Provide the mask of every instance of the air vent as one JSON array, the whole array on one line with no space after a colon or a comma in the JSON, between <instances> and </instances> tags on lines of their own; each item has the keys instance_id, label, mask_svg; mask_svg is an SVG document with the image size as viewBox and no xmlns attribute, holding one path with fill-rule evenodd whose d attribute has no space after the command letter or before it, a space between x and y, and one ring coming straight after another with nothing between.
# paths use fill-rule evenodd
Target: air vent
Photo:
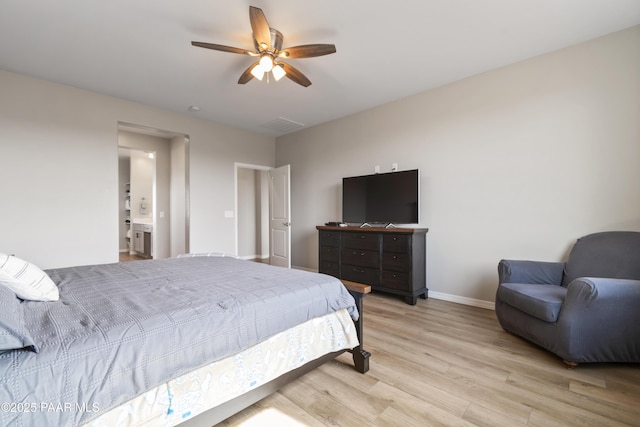
<instances>
[{"instance_id":1,"label":"air vent","mask_svg":"<svg viewBox=\"0 0 640 427\"><path fill-rule=\"evenodd\" d=\"M280 117L263 124L262 126L267 128L281 132L286 133L292 132L300 129L304 127L303 124L284 118Z\"/></svg>"}]
</instances>

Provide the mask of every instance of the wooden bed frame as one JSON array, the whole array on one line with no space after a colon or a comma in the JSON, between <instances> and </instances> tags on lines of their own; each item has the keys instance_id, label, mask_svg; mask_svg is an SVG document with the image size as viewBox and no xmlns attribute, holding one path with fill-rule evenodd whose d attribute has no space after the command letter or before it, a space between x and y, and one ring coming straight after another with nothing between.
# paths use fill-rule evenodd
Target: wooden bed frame
<instances>
[{"instance_id":1,"label":"wooden bed frame","mask_svg":"<svg viewBox=\"0 0 640 427\"><path fill-rule=\"evenodd\" d=\"M354 298L360 316L358 321L354 321L360 345L351 350L344 350L327 354L302 366L237 397L204 412L180 424L180 427L211 427L254 404L310 371L333 359L346 351L351 352L356 370L361 373L366 373L369 369L369 363L370 353L363 349L363 298L372 291L370 286L354 282L341 280Z\"/></svg>"}]
</instances>

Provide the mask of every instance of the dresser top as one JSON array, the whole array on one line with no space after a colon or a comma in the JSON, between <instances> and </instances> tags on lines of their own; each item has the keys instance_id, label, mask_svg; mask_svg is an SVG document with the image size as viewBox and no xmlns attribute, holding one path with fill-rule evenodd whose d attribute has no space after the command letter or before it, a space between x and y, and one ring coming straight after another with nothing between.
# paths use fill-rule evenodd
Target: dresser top
<instances>
[{"instance_id":1,"label":"dresser top","mask_svg":"<svg viewBox=\"0 0 640 427\"><path fill-rule=\"evenodd\" d=\"M367 227L345 226L347 227L335 226L319 226L321 225L315 227L318 230L341 231L356 232L365 232L388 233L393 233L397 234L402 233L410 234L417 233L427 233L429 229L427 228L403 228Z\"/></svg>"}]
</instances>

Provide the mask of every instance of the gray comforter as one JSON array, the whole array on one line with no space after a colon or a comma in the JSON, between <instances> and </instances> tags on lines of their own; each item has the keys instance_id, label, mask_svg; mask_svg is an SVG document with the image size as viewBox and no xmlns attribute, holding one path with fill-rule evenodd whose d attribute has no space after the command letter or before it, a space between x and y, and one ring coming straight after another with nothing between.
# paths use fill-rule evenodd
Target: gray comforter
<instances>
[{"instance_id":1,"label":"gray comforter","mask_svg":"<svg viewBox=\"0 0 640 427\"><path fill-rule=\"evenodd\" d=\"M0 425L35 426L73 426L87 422L101 413L119 405L147 390L213 361L229 356L292 326L342 308L347 308L354 319L358 316L352 297L337 279L325 275L281 268L224 257L193 257L58 269L46 271L60 289L60 300L55 302L23 302L27 328L39 348L39 354L26 350L16 350L0 353L0 403L11 403L13 411L0 410Z\"/></svg>"}]
</instances>

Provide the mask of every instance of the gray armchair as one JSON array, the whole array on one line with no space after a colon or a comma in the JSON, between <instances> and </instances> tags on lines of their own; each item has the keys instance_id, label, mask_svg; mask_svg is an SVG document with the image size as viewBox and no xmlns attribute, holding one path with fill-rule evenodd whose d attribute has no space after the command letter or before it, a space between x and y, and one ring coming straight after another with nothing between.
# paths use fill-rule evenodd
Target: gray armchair
<instances>
[{"instance_id":1,"label":"gray armchair","mask_svg":"<svg viewBox=\"0 0 640 427\"><path fill-rule=\"evenodd\" d=\"M572 250L566 263L507 260L501 260L498 266L499 284L496 296L495 311L501 326L507 331L524 338L556 354L570 366L585 362L640 362L640 232L615 231L591 234L578 239Z\"/></svg>"}]
</instances>

